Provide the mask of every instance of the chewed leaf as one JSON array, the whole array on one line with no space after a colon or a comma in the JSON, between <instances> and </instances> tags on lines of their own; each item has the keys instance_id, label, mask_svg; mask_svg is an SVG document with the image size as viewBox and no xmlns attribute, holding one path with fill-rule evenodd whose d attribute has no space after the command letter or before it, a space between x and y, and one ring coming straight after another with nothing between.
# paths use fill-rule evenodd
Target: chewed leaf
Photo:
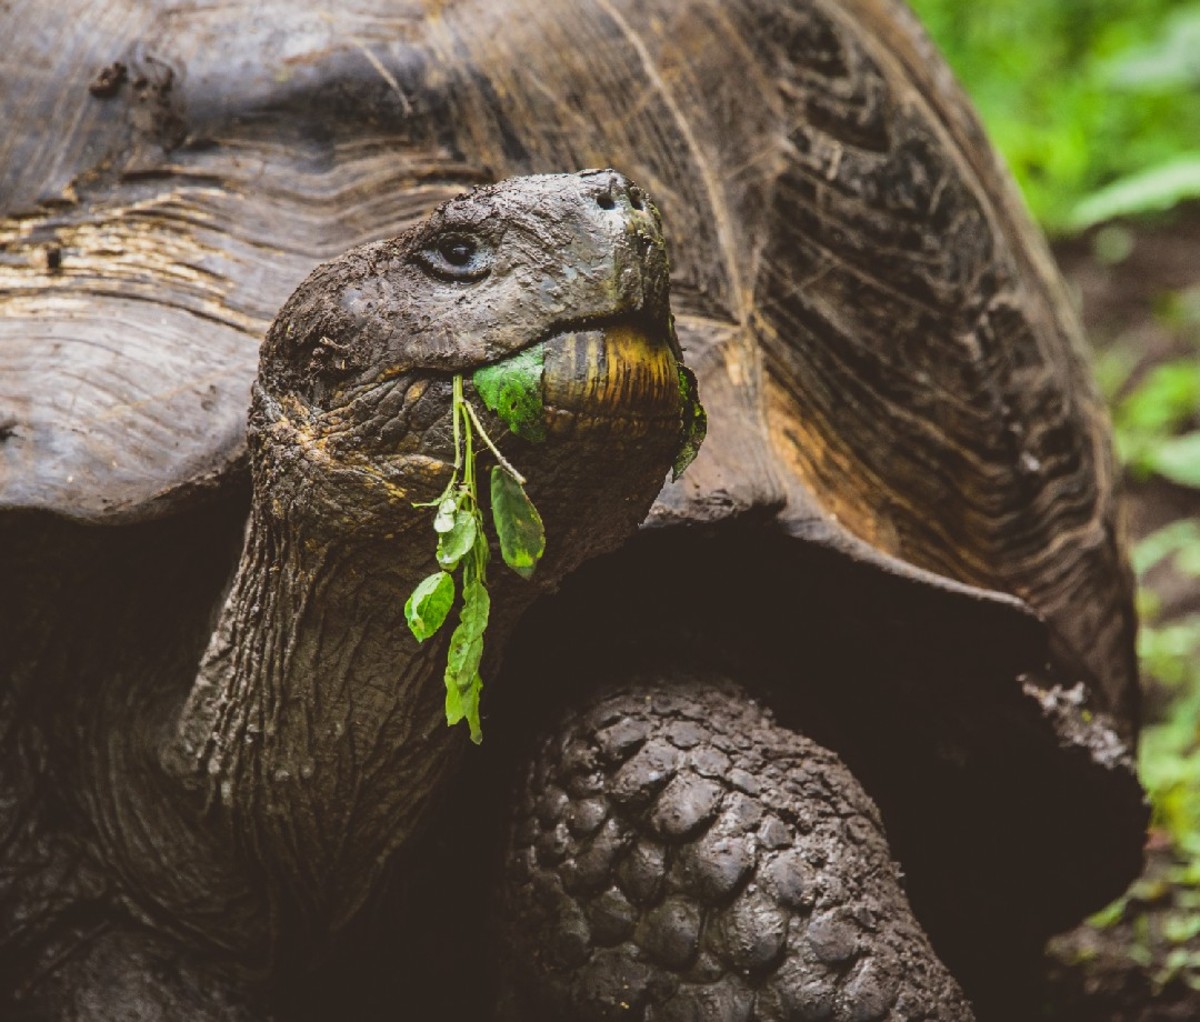
<instances>
[{"instance_id":1,"label":"chewed leaf","mask_svg":"<svg viewBox=\"0 0 1200 1022\"><path fill-rule=\"evenodd\" d=\"M543 523L537 510L526 494L521 484L499 465L491 469L491 502L493 518L503 558L508 566L524 578L530 578L544 552L545 538Z\"/></svg>"},{"instance_id":2,"label":"chewed leaf","mask_svg":"<svg viewBox=\"0 0 1200 1022\"><path fill-rule=\"evenodd\" d=\"M429 576L420 582L405 603L405 617L411 631L417 640L422 642L437 632L446 619L454 600L455 588L452 576L443 570Z\"/></svg>"},{"instance_id":3,"label":"chewed leaf","mask_svg":"<svg viewBox=\"0 0 1200 1022\"><path fill-rule=\"evenodd\" d=\"M482 743L482 734L479 710L482 685L482 677L476 672L461 692L457 685L446 687L446 718L448 726L452 726L465 719L468 723L471 741L477 745Z\"/></svg>"},{"instance_id":4,"label":"chewed leaf","mask_svg":"<svg viewBox=\"0 0 1200 1022\"><path fill-rule=\"evenodd\" d=\"M483 649L483 635L465 631L461 623L451 638L451 648L448 657L445 679L447 688L454 687L460 694L469 686L471 678L478 669Z\"/></svg>"},{"instance_id":5,"label":"chewed leaf","mask_svg":"<svg viewBox=\"0 0 1200 1022\"><path fill-rule=\"evenodd\" d=\"M436 554L439 563L444 569L453 570L459 562L472 548L476 540L477 528L474 515L468 511L460 509L454 513L451 528L440 533Z\"/></svg>"},{"instance_id":6,"label":"chewed leaf","mask_svg":"<svg viewBox=\"0 0 1200 1022\"><path fill-rule=\"evenodd\" d=\"M690 369L680 363L678 366L680 395L682 400L681 417L681 445L674 462L672 470L672 478L677 480L696 457L707 433L707 415L699 399L696 377Z\"/></svg>"},{"instance_id":7,"label":"chewed leaf","mask_svg":"<svg viewBox=\"0 0 1200 1022\"><path fill-rule=\"evenodd\" d=\"M544 345L536 345L494 364L481 367L474 372L472 379L475 389L486 405L518 436L531 441L544 441L546 434L542 388L544 365Z\"/></svg>"}]
</instances>

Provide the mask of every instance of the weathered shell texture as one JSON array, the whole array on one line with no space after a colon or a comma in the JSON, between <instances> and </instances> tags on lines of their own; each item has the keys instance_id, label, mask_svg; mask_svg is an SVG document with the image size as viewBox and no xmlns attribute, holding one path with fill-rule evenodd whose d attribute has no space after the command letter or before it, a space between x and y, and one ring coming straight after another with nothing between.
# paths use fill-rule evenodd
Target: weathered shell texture
<instances>
[{"instance_id":1,"label":"weathered shell texture","mask_svg":"<svg viewBox=\"0 0 1200 1022\"><path fill-rule=\"evenodd\" d=\"M791 158L776 186L779 228L764 252L751 320L765 358L773 438L828 511L875 547L951 578L1018 595L1048 617L1080 655L1117 715L1132 715L1134 684L1127 585L1123 581L1112 494L1111 462L1099 403L1087 376L1069 301L964 104L948 89L942 65L918 35L855 38L820 18L781 19L776 65L803 115L790 125ZM1078 602L1101 578L1105 597Z\"/></svg>"}]
</instances>

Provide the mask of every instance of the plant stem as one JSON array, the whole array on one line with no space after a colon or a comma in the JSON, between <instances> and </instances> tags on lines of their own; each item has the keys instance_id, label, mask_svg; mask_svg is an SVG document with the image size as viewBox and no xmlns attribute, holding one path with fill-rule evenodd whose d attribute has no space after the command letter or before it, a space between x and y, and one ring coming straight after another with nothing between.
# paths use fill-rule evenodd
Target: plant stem
<instances>
[{"instance_id":1,"label":"plant stem","mask_svg":"<svg viewBox=\"0 0 1200 1022\"><path fill-rule=\"evenodd\" d=\"M453 397L452 420L453 435L455 455L454 468L451 485L457 480L457 476L462 466L462 450L458 409L465 403L463 393L462 378L461 374L456 374L453 379Z\"/></svg>"},{"instance_id":2,"label":"plant stem","mask_svg":"<svg viewBox=\"0 0 1200 1022\"><path fill-rule=\"evenodd\" d=\"M523 486L526 482L525 478L498 450L490 438L470 403L463 401L463 407L479 433L480 437L484 442L502 468L507 472Z\"/></svg>"}]
</instances>

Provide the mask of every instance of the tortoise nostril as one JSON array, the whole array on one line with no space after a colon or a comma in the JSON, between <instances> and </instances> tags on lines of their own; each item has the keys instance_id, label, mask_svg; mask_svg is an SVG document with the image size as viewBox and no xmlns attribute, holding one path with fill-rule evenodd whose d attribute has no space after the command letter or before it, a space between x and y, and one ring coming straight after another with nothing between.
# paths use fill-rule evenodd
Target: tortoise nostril
<instances>
[{"instance_id":1,"label":"tortoise nostril","mask_svg":"<svg viewBox=\"0 0 1200 1022\"><path fill-rule=\"evenodd\" d=\"M653 208L645 192L620 173L609 171L588 174L591 194L600 208L606 211L621 210L627 217L632 213L642 214Z\"/></svg>"}]
</instances>

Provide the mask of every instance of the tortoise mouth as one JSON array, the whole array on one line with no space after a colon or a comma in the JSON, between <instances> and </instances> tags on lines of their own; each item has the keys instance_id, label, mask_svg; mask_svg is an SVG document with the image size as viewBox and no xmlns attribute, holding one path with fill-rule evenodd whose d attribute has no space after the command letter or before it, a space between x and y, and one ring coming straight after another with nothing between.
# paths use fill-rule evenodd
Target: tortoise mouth
<instances>
[{"instance_id":1,"label":"tortoise mouth","mask_svg":"<svg viewBox=\"0 0 1200 1022\"><path fill-rule=\"evenodd\" d=\"M681 413L679 370L669 320L636 314L558 326L553 333L501 361L479 368L471 379L484 402L519 436L538 443L550 436L561 437L583 433L620 431L627 436L643 435L665 427L677 431Z\"/></svg>"},{"instance_id":2,"label":"tortoise mouth","mask_svg":"<svg viewBox=\"0 0 1200 1022\"><path fill-rule=\"evenodd\" d=\"M576 415L677 420L679 413L677 364L668 339L661 331L649 330L637 320L613 323L604 327L562 332L545 342L545 368L543 392L547 409L553 422Z\"/></svg>"}]
</instances>

